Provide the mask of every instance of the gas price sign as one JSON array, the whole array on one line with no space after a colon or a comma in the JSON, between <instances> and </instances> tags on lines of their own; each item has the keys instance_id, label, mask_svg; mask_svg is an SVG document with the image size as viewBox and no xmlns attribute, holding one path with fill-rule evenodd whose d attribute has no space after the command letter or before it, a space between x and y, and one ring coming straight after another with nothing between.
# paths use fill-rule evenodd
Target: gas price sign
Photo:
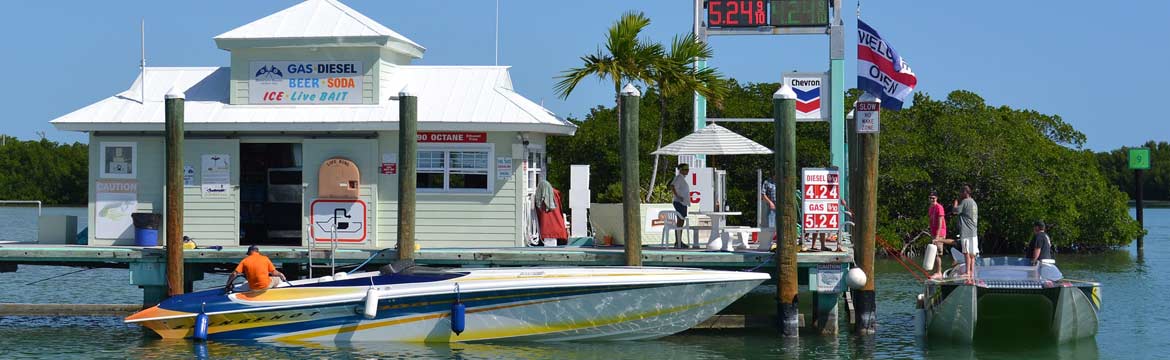
<instances>
[{"instance_id":1,"label":"gas price sign","mask_svg":"<svg viewBox=\"0 0 1170 360\"><path fill-rule=\"evenodd\" d=\"M827 26L829 22L829 0L707 0L706 4L707 14L707 26L715 28L756 27L768 26L787 27Z\"/></svg>"},{"instance_id":2,"label":"gas price sign","mask_svg":"<svg viewBox=\"0 0 1170 360\"><path fill-rule=\"evenodd\" d=\"M803 208L803 231L837 231L840 226L839 220L840 212L840 190L839 171L834 169L816 168L806 168L802 170Z\"/></svg>"},{"instance_id":3,"label":"gas price sign","mask_svg":"<svg viewBox=\"0 0 1170 360\"><path fill-rule=\"evenodd\" d=\"M756 27L769 25L768 14L768 1L760 0L707 0L708 27Z\"/></svg>"}]
</instances>

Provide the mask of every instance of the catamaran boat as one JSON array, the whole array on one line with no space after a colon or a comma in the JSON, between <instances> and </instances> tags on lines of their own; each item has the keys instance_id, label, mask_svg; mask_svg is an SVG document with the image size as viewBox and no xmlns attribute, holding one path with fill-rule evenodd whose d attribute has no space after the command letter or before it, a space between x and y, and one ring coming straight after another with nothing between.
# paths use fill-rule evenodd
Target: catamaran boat
<instances>
[{"instance_id":1,"label":"catamaran boat","mask_svg":"<svg viewBox=\"0 0 1170 360\"><path fill-rule=\"evenodd\" d=\"M709 318L769 278L769 274L677 268L631 267L572 267L464 269L430 269L392 264L377 271L329 276L288 282L267 290L247 291L247 283L236 287L237 292L225 293L224 289L203 291L172 297L126 318L124 322L141 324L165 338L269 340L287 342L378 341L426 342L458 342L482 340L553 341L582 340L628 340L657 338L686 330Z\"/></svg>"},{"instance_id":2,"label":"catamaran boat","mask_svg":"<svg viewBox=\"0 0 1170 360\"><path fill-rule=\"evenodd\" d=\"M1026 258L994 257L990 258L977 258L974 277L970 279L962 276L966 270L966 264L961 263L944 273L943 278L927 280L923 293L918 296L918 329L926 336L933 339L941 338L969 344L985 337L1043 339L1059 342L1095 336L1098 328L1098 313L1101 307L1100 284L1096 282L1065 279L1054 263L1044 263L1034 266Z\"/></svg>"}]
</instances>

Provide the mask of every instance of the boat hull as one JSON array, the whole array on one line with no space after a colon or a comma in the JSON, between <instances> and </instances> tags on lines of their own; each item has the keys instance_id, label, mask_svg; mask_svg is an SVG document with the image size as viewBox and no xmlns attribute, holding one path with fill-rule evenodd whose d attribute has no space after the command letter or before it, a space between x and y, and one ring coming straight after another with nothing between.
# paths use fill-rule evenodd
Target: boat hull
<instances>
[{"instance_id":1,"label":"boat hull","mask_svg":"<svg viewBox=\"0 0 1170 360\"><path fill-rule=\"evenodd\" d=\"M766 279L767 274L754 274L755 278L726 281L679 281L662 283L642 282L570 286L534 286L505 289L463 291L457 300L465 306L465 330L459 335L451 330L452 306L456 301L455 291L408 296L387 296L378 300L376 316L368 319L364 313L364 297L327 304L286 305L274 308L209 314L208 339L237 339L294 342L366 341L453 342L506 339L528 341L603 340L631 340L661 337L688 329L712 316ZM187 338L193 335L194 317L165 313L166 309L156 308L154 319L145 315L134 319L165 338ZM363 292L369 287L331 288L335 291ZM464 277L464 290L475 284ZM272 292L282 290L305 291L314 289L268 289ZM294 294L284 294L280 298L292 298Z\"/></svg>"},{"instance_id":2,"label":"boat hull","mask_svg":"<svg viewBox=\"0 0 1170 360\"><path fill-rule=\"evenodd\" d=\"M1006 280L984 279L977 276L975 281L948 279L927 281L920 305L923 334L930 338L962 343L970 343L983 339L1028 339L1045 338L1051 341L1064 342L1095 336L1098 329L1098 312L1101 306L1100 285L1096 283L1062 279L1052 280ZM1003 270L989 266L987 273Z\"/></svg>"}]
</instances>

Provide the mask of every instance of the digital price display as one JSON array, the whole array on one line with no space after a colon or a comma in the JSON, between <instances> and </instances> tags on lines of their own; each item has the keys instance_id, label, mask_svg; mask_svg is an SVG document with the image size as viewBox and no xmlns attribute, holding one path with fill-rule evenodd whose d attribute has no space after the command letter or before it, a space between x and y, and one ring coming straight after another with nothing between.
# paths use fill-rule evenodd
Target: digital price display
<instances>
[{"instance_id":1,"label":"digital price display","mask_svg":"<svg viewBox=\"0 0 1170 360\"><path fill-rule=\"evenodd\" d=\"M766 26L783 27L798 27L829 26L829 0L707 0L706 4L707 14L707 26L715 28L760 27Z\"/></svg>"},{"instance_id":2,"label":"digital price display","mask_svg":"<svg viewBox=\"0 0 1170 360\"><path fill-rule=\"evenodd\" d=\"M805 168L802 172L802 183L803 231L808 232L812 231L823 232L837 231L840 226L840 180L839 171L835 169Z\"/></svg>"},{"instance_id":3,"label":"digital price display","mask_svg":"<svg viewBox=\"0 0 1170 360\"><path fill-rule=\"evenodd\" d=\"M756 27L769 25L768 12L768 1L762 0L709 0L707 3L707 13L708 17L707 26L712 27Z\"/></svg>"},{"instance_id":4,"label":"digital price display","mask_svg":"<svg viewBox=\"0 0 1170 360\"><path fill-rule=\"evenodd\" d=\"M778 27L798 27L829 26L829 6L827 0L770 0L771 4L771 15L769 24Z\"/></svg>"}]
</instances>

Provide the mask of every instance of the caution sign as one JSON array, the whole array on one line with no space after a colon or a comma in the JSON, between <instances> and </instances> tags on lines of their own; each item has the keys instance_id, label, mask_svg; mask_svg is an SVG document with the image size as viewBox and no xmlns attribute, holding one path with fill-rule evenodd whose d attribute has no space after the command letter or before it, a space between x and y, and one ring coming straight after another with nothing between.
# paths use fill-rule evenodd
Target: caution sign
<instances>
[{"instance_id":1,"label":"caution sign","mask_svg":"<svg viewBox=\"0 0 1170 360\"><path fill-rule=\"evenodd\" d=\"M839 230L840 202L840 190L839 171L835 169L817 168L804 168L802 172L803 212L803 231L835 231Z\"/></svg>"},{"instance_id":2,"label":"caution sign","mask_svg":"<svg viewBox=\"0 0 1170 360\"><path fill-rule=\"evenodd\" d=\"M339 242L350 243L356 243L365 242L367 235L367 207L365 202L360 200L318 199L311 202L311 224L310 235L316 241L329 241L335 237Z\"/></svg>"}]
</instances>

